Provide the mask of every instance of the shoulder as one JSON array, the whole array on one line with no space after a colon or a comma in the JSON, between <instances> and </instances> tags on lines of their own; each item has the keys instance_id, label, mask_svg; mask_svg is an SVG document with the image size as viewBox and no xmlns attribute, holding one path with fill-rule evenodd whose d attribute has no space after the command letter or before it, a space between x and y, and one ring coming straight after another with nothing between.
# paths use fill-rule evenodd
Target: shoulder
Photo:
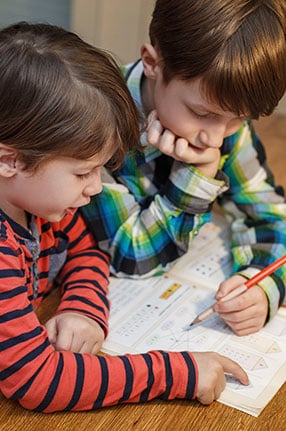
<instances>
[{"instance_id":1,"label":"shoulder","mask_svg":"<svg viewBox=\"0 0 286 431\"><path fill-rule=\"evenodd\" d=\"M141 76L143 69L143 67L139 68L137 66L141 63L141 59L138 59L138 60L132 63L127 64L120 67L120 70L126 81L127 81L129 77L133 74L139 75L138 74L138 72Z\"/></svg>"},{"instance_id":2,"label":"shoulder","mask_svg":"<svg viewBox=\"0 0 286 431\"><path fill-rule=\"evenodd\" d=\"M0 216L0 271L5 270L5 275L1 271L1 278L6 277L8 273L7 272L7 268L12 271L12 268L21 268L23 271L24 265L24 243L21 237L15 232L7 219L1 215Z\"/></svg>"}]
</instances>

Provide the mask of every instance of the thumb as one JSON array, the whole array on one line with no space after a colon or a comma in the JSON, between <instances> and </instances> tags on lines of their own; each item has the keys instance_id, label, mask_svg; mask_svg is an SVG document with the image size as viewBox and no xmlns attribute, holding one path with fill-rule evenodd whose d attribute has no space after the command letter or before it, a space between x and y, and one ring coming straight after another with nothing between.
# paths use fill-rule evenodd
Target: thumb
<instances>
[{"instance_id":1,"label":"thumb","mask_svg":"<svg viewBox=\"0 0 286 431\"><path fill-rule=\"evenodd\" d=\"M50 343L54 346L55 346L57 337L57 331L56 318L53 317L47 321L45 325Z\"/></svg>"}]
</instances>

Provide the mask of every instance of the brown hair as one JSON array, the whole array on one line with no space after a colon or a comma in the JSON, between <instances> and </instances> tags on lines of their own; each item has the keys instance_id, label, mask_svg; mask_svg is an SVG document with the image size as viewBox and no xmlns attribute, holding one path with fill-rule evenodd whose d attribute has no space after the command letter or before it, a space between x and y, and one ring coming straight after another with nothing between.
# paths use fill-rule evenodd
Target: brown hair
<instances>
[{"instance_id":1,"label":"brown hair","mask_svg":"<svg viewBox=\"0 0 286 431\"><path fill-rule=\"evenodd\" d=\"M86 43L76 35L61 28L45 24L32 24L21 22L0 31L0 141L17 149L27 168L35 168L42 160L57 156L68 156L80 159L88 159L101 151L108 141L113 143L114 163L116 167L120 164L126 151L135 148L139 143L138 113L116 63L111 55Z\"/></svg>"},{"instance_id":2,"label":"brown hair","mask_svg":"<svg viewBox=\"0 0 286 431\"><path fill-rule=\"evenodd\" d=\"M286 48L285 37L286 15L286 4L284 0L157 0L153 14L149 32L151 42L157 49L161 57L164 79L167 84L173 77L184 80L190 80L198 77L202 78L203 88L208 98L217 103L224 109L242 115L247 115L253 118L257 118L261 115L269 115L278 103L286 90Z\"/></svg>"}]
</instances>

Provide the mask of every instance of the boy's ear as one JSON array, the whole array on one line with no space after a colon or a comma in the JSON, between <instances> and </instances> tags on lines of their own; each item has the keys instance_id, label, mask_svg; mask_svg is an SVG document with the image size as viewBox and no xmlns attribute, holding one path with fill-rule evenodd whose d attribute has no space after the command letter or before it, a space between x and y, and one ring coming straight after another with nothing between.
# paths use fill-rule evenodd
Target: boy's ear
<instances>
[{"instance_id":1,"label":"boy's ear","mask_svg":"<svg viewBox=\"0 0 286 431\"><path fill-rule=\"evenodd\" d=\"M160 68L159 63L159 56L154 46L148 43L146 43L142 45L141 50L141 57L144 69L144 73L146 77L152 79L156 79L157 77L158 72Z\"/></svg>"},{"instance_id":2,"label":"boy's ear","mask_svg":"<svg viewBox=\"0 0 286 431\"><path fill-rule=\"evenodd\" d=\"M0 176L8 178L14 176L17 170L16 164L17 158L17 152L15 149L8 146L0 142Z\"/></svg>"}]
</instances>

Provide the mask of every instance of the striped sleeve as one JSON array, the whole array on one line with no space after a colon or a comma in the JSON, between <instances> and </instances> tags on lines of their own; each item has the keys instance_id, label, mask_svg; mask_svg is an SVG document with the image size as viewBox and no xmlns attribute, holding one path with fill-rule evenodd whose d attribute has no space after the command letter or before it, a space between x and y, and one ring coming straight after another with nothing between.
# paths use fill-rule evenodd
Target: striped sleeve
<instances>
[{"instance_id":1,"label":"striped sleeve","mask_svg":"<svg viewBox=\"0 0 286 431\"><path fill-rule=\"evenodd\" d=\"M0 370L1 391L6 397L19 400L20 404L27 409L49 413L57 411L70 410L75 411L92 410L121 403L134 403L143 402L156 398L161 398L167 400L178 398L191 399L195 396L196 378L196 367L191 355L187 353L171 353L155 351L142 355L108 356L94 356L87 354L77 354L65 351L57 352L49 343L45 329L39 325L31 307L24 308L16 313L9 312L2 296L0 296L1 303L6 306L7 313L1 317L1 341ZM18 305L23 294L19 293ZM11 327L15 335L11 338ZM8 301L12 304L15 300L11 298Z\"/></svg>"},{"instance_id":2,"label":"striped sleeve","mask_svg":"<svg viewBox=\"0 0 286 431\"><path fill-rule=\"evenodd\" d=\"M71 220L66 216L67 223L63 226L61 225L62 232L69 238L69 247L65 264L59 275L58 280L62 290L62 299L57 311L58 312L68 311L82 314L97 321L107 334L107 324L109 312L109 304L107 296L109 269L109 260L108 256L97 248L93 238L88 231L85 224L78 213Z\"/></svg>"},{"instance_id":3,"label":"striped sleeve","mask_svg":"<svg viewBox=\"0 0 286 431\"><path fill-rule=\"evenodd\" d=\"M156 398L169 399L180 398L191 399L195 396L197 376L196 364L190 353L173 353L154 351L141 355L109 356L95 356L88 354L79 354L68 351L56 351L49 341L45 327L40 324L34 310L27 287L30 279L30 274L21 250L12 233L1 238L0 250L0 389L4 396L13 400L18 400L24 408L47 413L66 410L77 411L90 410L122 403L134 403L146 401ZM85 275L85 267L83 271L89 289L89 279L94 277L99 284L88 299L87 304L81 300L86 296L79 293L81 281L76 288L76 298L71 298L75 293L69 290L76 280L71 275L72 267L76 270L78 264L80 269L85 262L86 252L84 245L91 241L80 228L77 235L70 234L70 238L75 238L68 249L67 267L60 272L64 285L64 307L82 307L85 312L105 321L107 308L101 297L107 279L103 264L105 257L99 257L91 253L88 258L88 265L101 270L92 270ZM46 247L42 250L44 257L39 259L39 265L46 266L48 249L51 253L54 247ZM64 229L66 235L74 228L68 221ZM40 287L47 270L39 273ZM44 230L41 235L43 242L45 238ZM55 229L56 235L60 236L60 231Z\"/></svg>"},{"instance_id":4,"label":"striped sleeve","mask_svg":"<svg viewBox=\"0 0 286 431\"><path fill-rule=\"evenodd\" d=\"M193 360L189 353L172 353L152 351L143 355L107 356L98 356L74 354L70 352L55 352L48 358L47 362L25 386L18 391L18 395L22 395L19 400L22 406L28 409L47 413L66 410L79 411L93 410L122 403L137 403L149 401L156 398L167 400L177 399L194 399L196 375L196 371ZM46 376L50 375L49 381Z\"/></svg>"}]
</instances>

